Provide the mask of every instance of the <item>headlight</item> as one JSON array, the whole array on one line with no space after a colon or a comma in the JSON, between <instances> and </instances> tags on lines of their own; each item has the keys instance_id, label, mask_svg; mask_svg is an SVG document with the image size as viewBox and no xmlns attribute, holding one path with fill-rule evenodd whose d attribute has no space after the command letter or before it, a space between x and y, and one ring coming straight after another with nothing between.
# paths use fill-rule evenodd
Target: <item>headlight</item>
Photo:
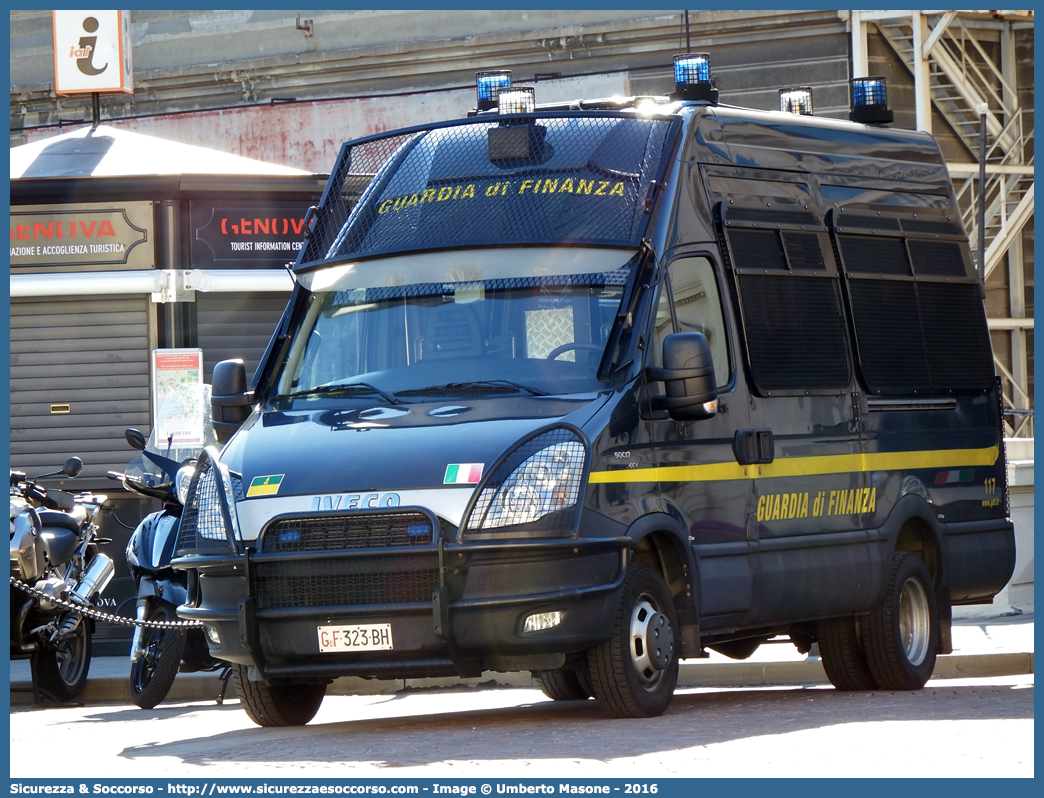
<instances>
[{"instance_id":1,"label":"headlight","mask_svg":"<svg viewBox=\"0 0 1044 798\"><path fill-rule=\"evenodd\" d=\"M553 514L577 505L583 480L587 449L574 433L566 429L554 429L524 443L495 470L479 496L465 526L466 530L479 531L533 523ZM573 514L561 519L545 531L572 531ZM506 478L498 479L501 473L507 474Z\"/></svg>"},{"instance_id":2,"label":"headlight","mask_svg":"<svg viewBox=\"0 0 1044 798\"><path fill-rule=\"evenodd\" d=\"M189 487L195 471L195 466L184 466L176 473L175 480L176 494L179 502L184 506L187 501Z\"/></svg>"}]
</instances>

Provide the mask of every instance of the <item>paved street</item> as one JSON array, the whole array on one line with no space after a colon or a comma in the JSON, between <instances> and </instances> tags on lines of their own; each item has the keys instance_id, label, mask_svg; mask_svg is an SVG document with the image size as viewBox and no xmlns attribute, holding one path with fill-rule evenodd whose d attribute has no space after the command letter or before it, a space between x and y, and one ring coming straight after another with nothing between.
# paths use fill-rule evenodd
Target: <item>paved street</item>
<instances>
[{"instance_id":1,"label":"paved street","mask_svg":"<svg viewBox=\"0 0 1044 798\"><path fill-rule=\"evenodd\" d=\"M828 687L681 690L665 717L633 721L613 720L593 702L553 703L533 689L435 689L384 695L328 697L311 725L293 729L258 729L235 702L166 704L152 712L113 704L67 709L11 711L11 777L39 776L40 738L49 740L48 752L63 751L62 757L47 756L47 777L157 777L210 778L259 777L494 777L498 778L728 776L882 776L1031 777L1033 773L1033 675L933 681L921 692L840 693Z\"/></svg>"}]
</instances>

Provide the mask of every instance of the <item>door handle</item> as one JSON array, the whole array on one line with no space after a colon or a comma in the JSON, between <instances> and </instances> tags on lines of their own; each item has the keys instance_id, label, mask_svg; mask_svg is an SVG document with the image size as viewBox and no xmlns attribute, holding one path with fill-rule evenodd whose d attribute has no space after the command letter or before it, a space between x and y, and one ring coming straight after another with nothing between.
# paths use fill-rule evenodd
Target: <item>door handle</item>
<instances>
[{"instance_id":1,"label":"door handle","mask_svg":"<svg viewBox=\"0 0 1044 798\"><path fill-rule=\"evenodd\" d=\"M751 429L736 431L733 443L734 452L740 465L747 465L771 463L774 459L774 438L771 430L762 430Z\"/></svg>"}]
</instances>

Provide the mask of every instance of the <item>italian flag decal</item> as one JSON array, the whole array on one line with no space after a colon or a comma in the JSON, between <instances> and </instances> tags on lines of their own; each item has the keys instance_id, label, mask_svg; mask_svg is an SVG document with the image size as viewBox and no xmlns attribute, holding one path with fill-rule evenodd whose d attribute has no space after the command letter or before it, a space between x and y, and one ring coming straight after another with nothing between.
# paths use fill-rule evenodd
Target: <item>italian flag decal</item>
<instances>
[{"instance_id":1,"label":"italian flag decal","mask_svg":"<svg viewBox=\"0 0 1044 798\"><path fill-rule=\"evenodd\" d=\"M484 467L484 464L466 463L468 464L453 464L447 465L444 480L444 484L477 484L481 479Z\"/></svg>"},{"instance_id":2,"label":"italian flag decal","mask_svg":"<svg viewBox=\"0 0 1044 798\"><path fill-rule=\"evenodd\" d=\"M277 494L284 475L270 475L268 476L261 476L253 478L247 492L247 498L251 497L271 495Z\"/></svg>"}]
</instances>

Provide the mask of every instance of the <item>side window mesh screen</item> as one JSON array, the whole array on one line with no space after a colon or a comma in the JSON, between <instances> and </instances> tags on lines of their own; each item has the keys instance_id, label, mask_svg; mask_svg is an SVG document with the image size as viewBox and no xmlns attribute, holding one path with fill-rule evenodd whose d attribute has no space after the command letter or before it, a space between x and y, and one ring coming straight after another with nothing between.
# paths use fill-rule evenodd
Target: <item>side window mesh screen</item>
<instances>
[{"instance_id":1,"label":"side window mesh screen","mask_svg":"<svg viewBox=\"0 0 1044 798\"><path fill-rule=\"evenodd\" d=\"M987 387L994 376L992 354L986 320L977 284L927 283L918 283L918 292L927 354L933 387L963 389L977 389Z\"/></svg>"},{"instance_id":2,"label":"side window mesh screen","mask_svg":"<svg viewBox=\"0 0 1044 798\"><path fill-rule=\"evenodd\" d=\"M842 389L850 383L850 373L842 312L837 280L769 275L744 274L738 277L748 354L754 382L761 392L834 389Z\"/></svg>"},{"instance_id":3,"label":"side window mesh screen","mask_svg":"<svg viewBox=\"0 0 1044 798\"><path fill-rule=\"evenodd\" d=\"M855 325L856 342L863 375L870 389L876 392L900 392L909 388L926 388L929 383L928 369L917 304L916 286L912 281L852 280L849 285Z\"/></svg>"},{"instance_id":4,"label":"side window mesh screen","mask_svg":"<svg viewBox=\"0 0 1044 798\"><path fill-rule=\"evenodd\" d=\"M796 270L809 271L822 271L826 268L819 236L812 233L803 233L784 231L782 235L786 251L791 267Z\"/></svg>"},{"instance_id":5,"label":"side window mesh screen","mask_svg":"<svg viewBox=\"0 0 1044 798\"><path fill-rule=\"evenodd\" d=\"M907 276L911 274L909 262L904 242L897 238L874 238L863 236L842 236L839 240L847 271L859 273L899 275Z\"/></svg>"},{"instance_id":6,"label":"side window mesh screen","mask_svg":"<svg viewBox=\"0 0 1044 798\"><path fill-rule=\"evenodd\" d=\"M787 270L787 260L777 231L736 230L728 231L738 269L751 270L758 269Z\"/></svg>"},{"instance_id":7,"label":"side window mesh screen","mask_svg":"<svg viewBox=\"0 0 1044 798\"><path fill-rule=\"evenodd\" d=\"M908 244L914 267L915 273L921 276L936 276L965 277L966 271L959 244L948 241L930 241L910 240Z\"/></svg>"}]
</instances>

